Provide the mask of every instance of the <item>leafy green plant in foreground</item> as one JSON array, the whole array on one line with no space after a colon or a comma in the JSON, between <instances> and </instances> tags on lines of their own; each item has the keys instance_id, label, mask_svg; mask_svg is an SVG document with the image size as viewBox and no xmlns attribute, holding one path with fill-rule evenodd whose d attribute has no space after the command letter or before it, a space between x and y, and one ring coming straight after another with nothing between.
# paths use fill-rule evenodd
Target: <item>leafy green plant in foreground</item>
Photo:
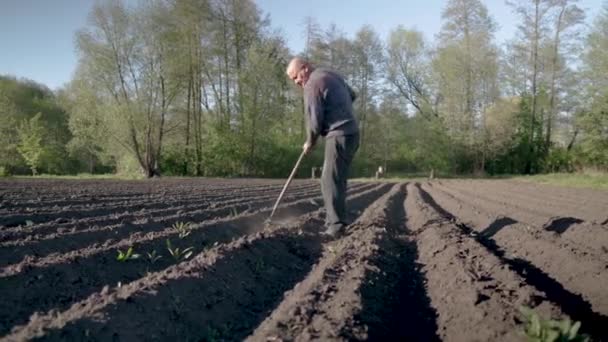
<instances>
[{"instance_id":1,"label":"leafy green plant in foreground","mask_svg":"<svg viewBox=\"0 0 608 342\"><path fill-rule=\"evenodd\" d=\"M535 342L564 342L568 341L581 342L591 342L588 336L578 333L581 326L581 322L573 322L568 319L558 321L556 320L545 320L540 318L536 312L529 308L525 307L521 307L520 310L524 317L524 323L526 324L525 333L528 338L528 341Z\"/></svg>"},{"instance_id":2,"label":"leafy green plant in foreground","mask_svg":"<svg viewBox=\"0 0 608 342\"><path fill-rule=\"evenodd\" d=\"M137 259L140 257L140 254L135 254L133 248L134 247L129 247L129 249L125 252L120 251L122 250L118 250L118 254L116 258L116 260L121 261L119 262L124 262L128 260L132 260Z\"/></svg>"}]
</instances>

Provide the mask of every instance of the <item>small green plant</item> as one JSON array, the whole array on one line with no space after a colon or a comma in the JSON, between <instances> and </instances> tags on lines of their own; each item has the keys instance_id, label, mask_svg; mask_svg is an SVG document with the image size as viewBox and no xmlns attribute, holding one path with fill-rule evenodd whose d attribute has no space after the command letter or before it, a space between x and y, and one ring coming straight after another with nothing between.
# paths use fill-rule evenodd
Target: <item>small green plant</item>
<instances>
[{"instance_id":1,"label":"small green plant","mask_svg":"<svg viewBox=\"0 0 608 342\"><path fill-rule=\"evenodd\" d=\"M138 254L134 254L134 252L133 247L129 247L129 249L125 252L120 251L122 250L118 250L118 254L116 258L118 261L123 262L130 260L138 259L141 256Z\"/></svg>"},{"instance_id":2,"label":"small green plant","mask_svg":"<svg viewBox=\"0 0 608 342\"><path fill-rule=\"evenodd\" d=\"M231 210L231 216L234 217L238 216L238 212L236 208L232 207Z\"/></svg>"},{"instance_id":3,"label":"small green plant","mask_svg":"<svg viewBox=\"0 0 608 342\"><path fill-rule=\"evenodd\" d=\"M178 232L178 235L180 239L182 239L188 236L192 231L192 227L190 222L177 222L171 227Z\"/></svg>"},{"instance_id":4,"label":"small green plant","mask_svg":"<svg viewBox=\"0 0 608 342\"><path fill-rule=\"evenodd\" d=\"M148 261L152 264L153 264L157 261L162 258L162 256L157 254L156 250L151 251L153 252L149 252L147 253Z\"/></svg>"},{"instance_id":5,"label":"small green plant","mask_svg":"<svg viewBox=\"0 0 608 342\"><path fill-rule=\"evenodd\" d=\"M525 329L525 333L529 341L534 342L564 342L568 341L579 342L589 342L590 340L588 336L580 334L578 332L581 326L581 322L573 322L569 319L565 319L560 321L554 320L545 320L540 318L536 312L529 308L521 306L520 311L524 317L524 321L526 325Z\"/></svg>"},{"instance_id":6,"label":"small green plant","mask_svg":"<svg viewBox=\"0 0 608 342\"><path fill-rule=\"evenodd\" d=\"M178 247L173 247L171 242L170 239L166 239L167 248L172 257L177 261L188 259L193 253L193 249L194 249L192 246L184 249L183 250Z\"/></svg>"},{"instance_id":7,"label":"small green plant","mask_svg":"<svg viewBox=\"0 0 608 342\"><path fill-rule=\"evenodd\" d=\"M265 269L266 265L263 259L260 258L256 260L254 264L254 269L256 273L259 273Z\"/></svg>"}]
</instances>

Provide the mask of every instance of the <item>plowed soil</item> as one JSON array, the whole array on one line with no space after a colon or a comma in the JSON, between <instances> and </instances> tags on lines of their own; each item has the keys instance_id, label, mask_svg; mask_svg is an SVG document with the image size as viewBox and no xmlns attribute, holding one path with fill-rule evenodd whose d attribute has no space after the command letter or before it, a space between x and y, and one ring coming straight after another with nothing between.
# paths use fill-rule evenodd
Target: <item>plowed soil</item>
<instances>
[{"instance_id":1,"label":"plowed soil","mask_svg":"<svg viewBox=\"0 0 608 342\"><path fill-rule=\"evenodd\" d=\"M281 180L239 179L163 179L146 181L0 180L0 341L40 340L143 341L308 341L312 340L525 341L524 326L519 308L526 305L545 318L581 320L581 331L596 341L608 340L608 192L504 181L464 180L394 183L350 183L347 208L352 222L344 235L334 239L321 234L325 215L318 181L294 180L271 224L265 222L283 185ZM191 246L193 252L188 258L171 256L166 242L182 250ZM117 254L131 248L140 258L118 262ZM175 226L188 222L188 234L180 234Z\"/></svg>"}]
</instances>

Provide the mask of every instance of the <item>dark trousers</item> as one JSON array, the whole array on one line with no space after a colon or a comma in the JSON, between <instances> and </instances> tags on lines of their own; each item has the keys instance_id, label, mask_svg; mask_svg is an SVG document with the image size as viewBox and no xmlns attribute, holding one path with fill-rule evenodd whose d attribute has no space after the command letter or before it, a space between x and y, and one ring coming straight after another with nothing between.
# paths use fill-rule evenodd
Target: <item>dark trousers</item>
<instances>
[{"instance_id":1,"label":"dark trousers","mask_svg":"<svg viewBox=\"0 0 608 342\"><path fill-rule=\"evenodd\" d=\"M324 162L321 180L322 193L326 210L326 226L330 227L338 225L345 225L349 224L346 217L346 198L347 182L350 166L354 156L359 147L359 134L353 135L329 137L325 139L325 149Z\"/></svg>"}]
</instances>

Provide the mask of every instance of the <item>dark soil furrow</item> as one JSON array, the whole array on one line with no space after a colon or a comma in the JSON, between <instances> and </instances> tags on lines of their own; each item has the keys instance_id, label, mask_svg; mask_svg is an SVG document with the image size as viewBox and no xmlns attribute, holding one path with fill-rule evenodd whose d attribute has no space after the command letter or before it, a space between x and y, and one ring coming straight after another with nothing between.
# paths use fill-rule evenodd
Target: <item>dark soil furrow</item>
<instances>
[{"instance_id":1,"label":"dark soil furrow","mask_svg":"<svg viewBox=\"0 0 608 342\"><path fill-rule=\"evenodd\" d=\"M598 207L605 207L608 203L608 194L604 191L585 188L576 188L562 187L546 184L538 184L531 182L527 182L507 180L499 181L486 181L483 185L488 185L503 190L507 190L515 194L546 201L549 197L553 201L562 202L569 205L574 204L598 205Z\"/></svg>"},{"instance_id":2,"label":"dark soil furrow","mask_svg":"<svg viewBox=\"0 0 608 342\"><path fill-rule=\"evenodd\" d=\"M4 194L2 198L6 201L4 207L9 209L30 208L39 208L60 207L79 205L85 205L93 202L107 205L116 202L129 202L134 199L145 198L152 201L185 196L189 198L196 199L202 196L217 193L229 193L233 191L272 191L280 188L280 184L233 184L229 183L213 185L202 183L192 182L193 187L189 187L188 192L184 194L184 187L179 185L171 188L171 182L144 183L140 182L122 184L125 186L117 187L111 183L106 185L97 183L81 184L67 195L65 189L75 184L66 180L66 186L62 186L55 192L47 187L45 182L41 182L34 185L35 192L28 192L27 189L12 196ZM0 191L10 189L9 185L0 183ZM301 183L307 184L311 181L298 181L293 185L297 187ZM147 186L148 191L141 191L142 185ZM12 186L19 186L19 182L15 182Z\"/></svg>"},{"instance_id":3,"label":"dark soil furrow","mask_svg":"<svg viewBox=\"0 0 608 342\"><path fill-rule=\"evenodd\" d=\"M333 319L332 314L321 310L322 305L332 301L337 291L353 291L353 287L362 280L364 270L360 270L358 275L349 275L348 279L350 283L348 290L339 288L335 283L350 270L346 267L341 270L337 270L336 264L352 259L355 264L373 252L369 247L370 242L368 238L358 241L356 253L352 253L351 248L344 249L344 244L353 244L362 231L359 226L364 223L360 221L369 219L372 209L367 208L360 218L349 227L349 235L335 243L326 246L322 257L303 281L295 285L293 289L286 293L282 302L254 332L248 339L252 341L285 340L333 340L339 338L341 328L346 324L346 319L352 318L354 314L353 309L356 304L351 302L357 298L350 298L348 302L343 302L339 312L341 320ZM377 201L384 204L388 195L384 195ZM378 234L374 228L367 231L373 235ZM360 233L352 234L353 230ZM394 189L390 194L394 194Z\"/></svg>"},{"instance_id":4,"label":"dark soil furrow","mask_svg":"<svg viewBox=\"0 0 608 342\"><path fill-rule=\"evenodd\" d=\"M559 212L553 211L549 208L544 207L542 208L537 208L529 203L520 201L513 201L503 198L498 197L494 194L476 192L471 189L463 188L450 182L450 185L445 188L452 192L458 193L464 196L472 196L485 201L491 202L497 205L503 206L514 212L517 212L521 215L527 215L531 218L546 217L552 217L559 214Z\"/></svg>"},{"instance_id":5,"label":"dark soil furrow","mask_svg":"<svg viewBox=\"0 0 608 342\"><path fill-rule=\"evenodd\" d=\"M33 257L40 259L53 253L58 254L66 253L80 249L84 246L107 245L128 237L139 234L170 230L169 227L179 222L187 222L201 224L211 218L216 219L224 217L233 217L240 214L254 212L259 209L273 205L275 198L271 200L261 201L251 201L239 206L224 206L211 210L200 210L157 218L151 217L141 221L121 221L117 224L110 224L115 221L105 221L94 228L82 231L71 231L52 234L45 239L35 240L31 238L4 243L4 247L0 249L0 266L5 266L15 263L25 262L31 265L34 261ZM295 202L308 199L314 206L322 203L318 190L310 193L286 195L282 203L286 205ZM355 186L349 189L349 193L364 191L375 186L369 186ZM19 269L18 265L13 269Z\"/></svg>"},{"instance_id":6,"label":"dark soil furrow","mask_svg":"<svg viewBox=\"0 0 608 342\"><path fill-rule=\"evenodd\" d=\"M435 334L434 315L428 306L415 270L411 266L403 268L398 267L413 261L406 255L412 251L393 238L399 229L403 234L403 185L395 185L392 190L368 207L356 223L350 227L347 236L327 246L321 259L306 278L287 293L285 299L248 339L252 341L287 340L437 340ZM380 270L378 266L388 266ZM413 272L405 274L408 270Z\"/></svg>"},{"instance_id":7,"label":"dark soil furrow","mask_svg":"<svg viewBox=\"0 0 608 342\"><path fill-rule=\"evenodd\" d=\"M119 197L108 197L107 203L99 203L101 209L109 209L136 201L135 205L143 198L148 205L169 204L178 205L194 201L207 200L222 200L238 196L243 196L267 194L278 193L281 189L281 185L261 186L254 185L250 186L235 186L214 188L192 189L187 193L176 191L169 191L165 188L160 188L154 193L143 196L133 196L122 199ZM86 209L96 209L92 207L98 203L85 196L81 197L73 197L72 202L82 202L83 208L77 208L81 204L65 203L69 208ZM298 181L289 189L293 191L305 190L318 186L310 181Z\"/></svg>"},{"instance_id":8,"label":"dark soil furrow","mask_svg":"<svg viewBox=\"0 0 608 342\"><path fill-rule=\"evenodd\" d=\"M222 206L216 209L185 211L177 210L180 214L172 214L158 217L148 216L143 219L133 220L127 219L104 221L92 229L63 231L46 235L31 235L23 239L4 242L0 251L0 266L4 266L18 262L26 255L33 255L39 258L52 253L63 253L106 240L110 237L113 241L127 238L138 231L148 233L166 229L178 222L195 222L199 223L212 218L218 218L237 215L246 211L253 211L270 205L271 199L254 199L243 204ZM286 196L284 204L310 197L319 197L319 191L293 196ZM115 224L112 222L121 222Z\"/></svg>"},{"instance_id":9,"label":"dark soil furrow","mask_svg":"<svg viewBox=\"0 0 608 342\"><path fill-rule=\"evenodd\" d=\"M608 316L608 297L604 284L608 284L608 273L604 271L608 268L608 253L604 253L602 257L588 253L581 253L586 248L562 241L548 232L540 230L531 231L528 226L520 224L515 220L509 217L501 216L495 212L479 206L472 206L467 199L457 199L437 191L435 187L431 188L423 188L434 200L438 204L461 222L472 228L479 236L490 240L498 246L508 257L524 259L552 278L567 290L577 294L585 298L585 304L590 303L597 312ZM561 259L560 263L554 262Z\"/></svg>"},{"instance_id":10,"label":"dark soil furrow","mask_svg":"<svg viewBox=\"0 0 608 342\"><path fill-rule=\"evenodd\" d=\"M0 333L6 333L11 326L24 323L34 311L47 311L51 309L65 310L72 303L88 296L106 285L113 285L119 282L127 283L141 277L147 272L154 272L169 266L172 262L166 250L165 239L170 238L174 245L183 248L192 246L197 253L217 243L225 243L236 237L262 230L264 226L263 222L271 208L265 208L256 212L244 214L233 218L218 219L195 225L192 233L183 239L178 239L176 232L170 229L146 234L134 234L130 238L116 242L108 241L104 244L92 246L62 255L54 254L31 263L13 266L4 269L4 278L0 285L0 293L13 293L8 299L0 303ZM319 206L311 203L310 198L283 205L277 213L277 222L292 217L297 217L317 209ZM144 259L121 263L115 260L117 250L125 250L130 246L134 246L136 252L144 255L148 252L156 251L164 257L153 264ZM362 199L381 195L389 185L379 185L375 188L357 194L356 198ZM54 285L49 289L49 283Z\"/></svg>"},{"instance_id":11,"label":"dark soil furrow","mask_svg":"<svg viewBox=\"0 0 608 342\"><path fill-rule=\"evenodd\" d=\"M559 248L569 255L568 259L575 259L580 261L587 260L595 263L604 259L608 264L608 231L599 226L569 217L551 217L534 215L520 211L510 207L497 204L491 201L481 200L474 196L465 195L437 185L431 187L429 183L426 190L437 190L444 198L452 203L452 208L459 209L466 213L467 219L474 221L475 227L487 227L483 229L486 235L494 235L504 228L513 225L517 232L537 239L549 242ZM462 208L462 204L468 204L467 208Z\"/></svg>"},{"instance_id":12,"label":"dark soil furrow","mask_svg":"<svg viewBox=\"0 0 608 342\"><path fill-rule=\"evenodd\" d=\"M421 196L427 205L440 214L442 218L458 228L464 236L470 237L469 240L473 239L486 248L491 253L493 257L498 259L525 280L525 282L543 293L545 298L571 318L583 323L581 331L590 334L595 340L602 341L608 339L608 334L605 328L608 324L608 316L593 311L590 304L583 297L568 290L562 284L555 280L542 269L515 254L509 254L496 241L497 235L490 237L483 234L479 234L472 228L461 222L450 211L438 204L434 197L418 186ZM547 250L537 249L537 254L544 254Z\"/></svg>"},{"instance_id":13,"label":"dark soil furrow","mask_svg":"<svg viewBox=\"0 0 608 342\"><path fill-rule=\"evenodd\" d=\"M53 232L71 231L75 232L82 228L87 229L94 225L102 225L104 226L126 222L133 223L137 221L149 219L151 215L169 215L172 213L179 215L191 210L215 209L233 204L244 203L262 198L269 199L276 199L278 193L273 196L260 196L235 198L236 195L228 197L230 199L223 201L204 201L187 206L177 207L173 207L168 204L164 209L152 211L127 211L119 210L107 215L100 215L88 218L74 219L69 220L64 218L59 218L54 221L30 226L20 226L6 229L0 232L0 241L4 241L17 238L21 236L29 236L33 239L47 231ZM286 197L305 196L319 191L319 185L308 190L300 191L291 190L286 193ZM370 188L373 184L358 184L351 187L353 189Z\"/></svg>"},{"instance_id":14,"label":"dark soil furrow","mask_svg":"<svg viewBox=\"0 0 608 342\"><path fill-rule=\"evenodd\" d=\"M223 189L218 189L215 193L211 191L203 195L189 196L162 197L158 199L142 198L133 198L127 201L117 201L100 205L95 202L90 206L82 208L72 205L64 207L50 208L48 212L42 210L38 210L26 213L21 212L4 215L0 220L0 227L4 225L6 231L10 231L10 228L21 225L25 226L27 221L35 225L46 222L55 223L56 220L65 221L110 215L126 215L138 212L147 214L156 210L167 210L167 207L184 207L193 206L206 207L215 203L251 196L259 197L261 196L276 197L281 190L277 186L269 190L250 190L244 191L237 189L230 191ZM308 184L304 186L294 187L290 192L304 192L318 188L318 185ZM39 227L33 226L27 228L34 230Z\"/></svg>"},{"instance_id":15,"label":"dark soil furrow","mask_svg":"<svg viewBox=\"0 0 608 342\"><path fill-rule=\"evenodd\" d=\"M448 187L457 191L515 208L525 213L540 214L547 217L564 216L598 222L608 217L605 211L606 205L599 204L592 198L579 201L572 201L567 198L562 198L544 193L538 192L536 196L531 193L519 194L513 191L507 186L499 186L498 184L487 182L479 183L474 186L467 186L468 183L453 181L448 183ZM569 190L574 193L576 189Z\"/></svg>"},{"instance_id":16,"label":"dark soil furrow","mask_svg":"<svg viewBox=\"0 0 608 342\"><path fill-rule=\"evenodd\" d=\"M47 340L150 340L221 341L225 340L288 341L328 340L419 341L521 341L526 339L520 306L529 306L543 318L581 320L582 330L596 341L608 341L608 297L602 287L608 280L608 192L537 184L511 180L436 180L414 184L350 183L347 209L353 223L341 238L329 238L321 233L325 216L318 180L295 180L271 223L265 221L286 179L249 179L160 178L133 181L0 178L0 341ZM173 258L167 248L167 241L181 249L193 247L191 258ZM115 257L131 247L141 257L122 262ZM189 223L190 233L181 235L173 225Z\"/></svg>"},{"instance_id":17,"label":"dark soil furrow","mask_svg":"<svg viewBox=\"0 0 608 342\"><path fill-rule=\"evenodd\" d=\"M240 238L233 242L215 247L201 253L193 260L168 267L165 271L153 272L131 282L125 279L122 286L111 286L59 312L50 312L33 316L27 325L15 329L7 338L14 339L31 338L45 333L44 340L78 340L93 337L102 340L110 339L131 340L210 340L239 340L248 335L281 299L283 292L304 276L320 254L322 240L317 232L322 228L321 211L313 215L301 215L295 224L299 229L270 226L271 232L256 233ZM366 207L388 189L388 185L381 185L376 189L358 194L349 199L349 207L355 212Z\"/></svg>"},{"instance_id":18,"label":"dark soil furrow","mask_svg":"<svg viewBox=\"0 0 608 342\"><path fill-rule=\"evenodd\" d=\"M543 316L553 316L561 314L559 308L546 300L543 293L526 284L522 276L515 273L507 267L505 260L485 248L448 218L444 217L444 212L423 192L416 186L410 184L406 201L407 226L415 236L419 252L419 261L423 266L427 281L427 289L432 305L438 313L438 333L442 340L449 341L521 341L523 337L523 326L517 323L520 316L518 309L522 305L532 307Z\"/></svg>"},{"instance_id":19,"label":"dark soil furrow","mask_svg":"<svg viewBox=\"0 0 608 342\"><path fill-rule=\"evenodd\" d=\"M276 199L276 196L263 195L257 196L234 198L220 202L211 202L205 201L186 206L174 207L167 205L164 209L134 212L126 210L121 213L116 213L105 215L101 215L90 218L72 219L57 219L67 223L58 223L57 220L45 224L26 227L12 228L0 233L0 240L4 241L0 246L6 246L31 243L37 240L47 240L60 236L77 234L83 231L92 231L91 226L111 227L112 230L125 225L138 226L150 221L162 222L164 218L184 217L184 220L193 219L201 220L203 215L221 212L227 208L239 212L246 210L252 210L264 203ZM318 188L305 191L291 191L285 195L287 200L311 196L319 192Z\"/></svg>"}]
</instances>

